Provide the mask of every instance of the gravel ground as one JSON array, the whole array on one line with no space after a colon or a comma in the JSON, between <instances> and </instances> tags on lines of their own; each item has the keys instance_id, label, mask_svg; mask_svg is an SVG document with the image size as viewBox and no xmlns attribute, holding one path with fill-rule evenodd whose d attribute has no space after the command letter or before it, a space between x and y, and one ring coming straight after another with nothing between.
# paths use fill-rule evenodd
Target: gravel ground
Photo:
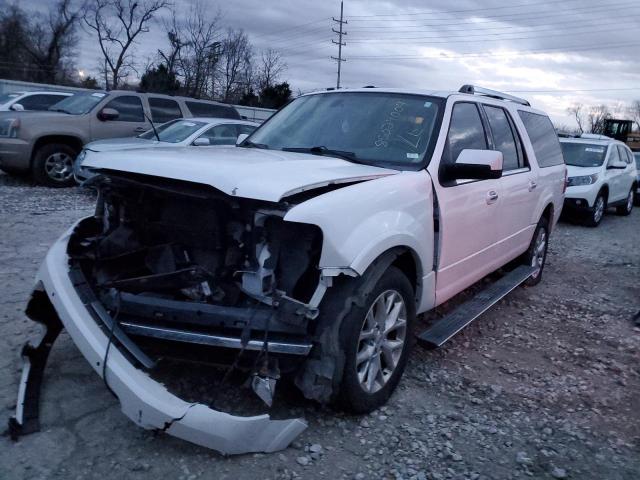
<instances>
[{"instance_id":1,"label":"gravel ground","mask_svg":"<svg viewBox=\"0 0 640 480\"><path fill-rule=\"evenodd\" d=\"M283 388L277 399L279 408L306 418L310 427L288 450L270 455L245 455L227 458L180 440L137 428L120 413L117 401L107 392L66 334L62 334L51 354L41 401L42 431L14 443L0 436L0 479L172 478L259 479L300 478L361 479L514 479L518 478L637 479L640 471L640 330L630 320L640 308L640 210L628 217L607 216L597 230L561 223L553 235L544 279L539 287L518 289L443 348L431 352L416 347L400 386L386 407L370 415L355 417L318 406ZM14 408L21 365L19 351L25 340L37 337L38 327L22 313L37 269L51 242L77 218L91 213L93 196L74 188L62 191L36 187L0 174L0 409L7 418ZM209 395L211 389L201 383L192 392ZM430 316L441 315L449 305ZM246 395L236 390L226 395Z\"/></svg>"}]
</instances>

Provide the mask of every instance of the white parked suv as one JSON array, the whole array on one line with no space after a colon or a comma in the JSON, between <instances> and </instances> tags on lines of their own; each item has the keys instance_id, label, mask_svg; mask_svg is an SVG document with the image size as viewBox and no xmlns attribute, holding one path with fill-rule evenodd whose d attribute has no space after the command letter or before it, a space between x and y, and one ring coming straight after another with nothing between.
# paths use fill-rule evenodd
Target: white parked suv
<instances>
[{"instance_id":1,"label":"white parked suv","mask_svg":"<svg viewBox=\"0 0 640 480\"><path fill-rule=\"evenodd\" d=\"M589 226L598 227L608 207L616 207L616 212L620 215L629 215L633 209L637 183L637 170L632 151L624 143L602 135L583 134L579 137L565 137L560 139L563 154L568 171L568 184L564 204L565 214L576 216Z\"/></svg>"},{"instance_id":2,"label":"white parked suv","mask_svg":"<svg viewBox=\"0 0 640 480\"><path fill-rule=\"evenodd\" d=\"M235 148L212 150L195 148L94 152L83 164L100 174L90 181L99 193L95 214L76 223L51 248L40 271L26 314L47 326L47 335L39 346L25 348L29 360L11 432L15 435L37 429L37 386L50 345L64 326L86 359L120 401L124 414L143 428L156 429L227 454L284 449L306 426L302 419L272 420L268 416L236 417L199 403L182 401L156 380L156 365L173 356L226 364L245 372L255 393L270 406L277 379L289 375L308 399L336 403L353 412L368 412L384 404L399 382L417 332L416 315L436 307L498 269L504 269L498 282L418 335L421 343L438 347L519 284L535 285L541 280L550 235L562 210L566 173L559 142L549 118L522 99L466 85L458 93L370 88L321 92L301 96L278 112Z\"/></svg>"}]
</instances>

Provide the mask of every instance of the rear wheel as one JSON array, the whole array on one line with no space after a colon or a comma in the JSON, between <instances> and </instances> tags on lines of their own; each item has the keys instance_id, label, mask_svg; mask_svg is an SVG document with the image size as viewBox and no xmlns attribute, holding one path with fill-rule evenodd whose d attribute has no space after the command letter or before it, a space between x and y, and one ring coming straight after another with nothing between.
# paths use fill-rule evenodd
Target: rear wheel
<instances>
[{"instance_id":1,"label":"rear wheel","mask_svg":"<svg viewBox=\"0 0 640 480\"><path fill-rule=\"evenodd\" d=\"M35 180L40 184L51 187L66 187L74 185L75 181L73 175L73 163L77 153L72 147L64 144L48 144L39 148L35 154L32 169L32 173Z\"/></svg>"},{"instance_id":2,"label":"rear wheel","mask_svg":"<svg viewBox=\"0 0 640 480\"><path fill-rule=\"evenodd\" d=\"M546 218L542 217L537 224L531 243L528 250L524 256L524 263L537 269L534 272L524 283L527 286L536 286L542 279L542 275L546 260L547 252L548 248L549 230L548 222Z\"/></svg>"},{"instance_id":3,"label":"rear wheel","mask_svg":"<svg viewBox=\"0 0 640 480\"><path fill-rule=\"evenodd\" d=\"M626 216L630 214L633 208L634 204L635 196L634 188L633 186L631 190L630 190L624 205L621 205L616 208L616 213L619 215Z\"/></svg>"},{"instance_id":4,"label":"rear wheel","mask_svg":"<svg viewBox=\"0 0 640 480\"><path fill-rule=\"evenodd\" d=\"M396 387L404 371L413 340L413 330L415 319L415 304L413 288L405 275L398 269L391 266L365 296L365 300L362 306L354 305L343 319L340 331L340 339L345 358L344 369L338 395L341 404L348 410L358 413L365 413L376 409L384 404Z\"/></svg>"},{"instance_id":5,"label":"rear wheel","mask_svg":"<svg viewBox=\"0 0 640 480\"><path fill-rule=\"evenodd\" d=\"M606 200L603 194L599 193L595 200L594 205L587 213L587 217L584 222L586 226L593 227L597 227L600 223L604 215L606 208Z\"/></svg>"}]
</instances>

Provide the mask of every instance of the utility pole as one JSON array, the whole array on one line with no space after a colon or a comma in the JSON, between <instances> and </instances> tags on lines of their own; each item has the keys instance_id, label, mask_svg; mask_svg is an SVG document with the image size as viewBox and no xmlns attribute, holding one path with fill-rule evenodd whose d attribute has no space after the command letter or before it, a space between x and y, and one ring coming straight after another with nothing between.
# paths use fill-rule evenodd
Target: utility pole
<instances>
[{"instance_id":1,"label":"utility pole","mask_svg":"<svg viewBox=\"0 0 640 480\"><path fill-rule=\"evenodd\" d=\"M332 19L335 23L339 24L339 30L332 28L332 31L338 35L338 41L332 40L332 43L338 45L338 57L330 57L338 62L337 75L337 81L336 88L340 90L341 63L347 60L342 58L342 47L346 46L346 42L343 42L343 35L347 36L347 32L343 31L343 25L349 23L343 19L343 1L341 1L341 5L340 16L339 20L332 17Z\"/></svg>"}]
</instances>

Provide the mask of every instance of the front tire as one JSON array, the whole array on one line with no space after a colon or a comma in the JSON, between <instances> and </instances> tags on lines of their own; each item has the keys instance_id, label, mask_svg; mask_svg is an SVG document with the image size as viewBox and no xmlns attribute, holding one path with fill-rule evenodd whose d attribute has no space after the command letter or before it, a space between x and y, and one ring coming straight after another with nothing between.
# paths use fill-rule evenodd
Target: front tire
<instances>
[{"instance_id":1,"label":"front tire","mask_svg":"<svg viewBox=\"0 0 640 480\"><path fill-rule=\"evenodd\" d=\"M598 226L601 222L606 210L606 199L602 193L599 193L596 199L592 208L588 210L586 219L585 220L585 225L594 228Z\"/></svg>"},{"instance_id":2,"label":"front tire","mask_svg":"<svg viewBox=\"0 0 640 480\"><path fill-rule=\"evenodd\" d=\"M524 256L524 263L538 269L523 283L528 286L534 286L540 283L542 279L542 275L546 261L548 247L549 231L549 227L547 219L542 216L537 225L532 240L528 249Z\"/></svg>"},{"instance_id":3,"label":"front tire","mask_svg":"<svg viewBox=\"0 0 640 480\"><path fill-rule=\"evenodd\" d=\"M410 282L400 270L391 266L370 290L365 293L365 300L361 306L353 304L350 310L343 319L340 331L340 340L345 360L344 369L338 392L338 400L342 407L354 413L368 413L384 405L395 389L404 371L414 338L415 310L415 295Z\"/></svg>"},{"instance_id":4,"label":"front tire","mask_svg":"<svg viewBox=\"0 0 640 480\"><path fill-rule=\"evenodd\" d=\"M616 207L616 212L618 215L625 216L629 215L633 209L635 202L635 196L634 187L632 187L628 195L624 205Z\"/></svg>"},{"instance_id":5,"label":"front tire","mask_svg":"<svg viewBox=\"0 0 640 480\"><path fill-rule=\"evenodd\" d=\"M67 187L74 185L75 181L73 175L73 165L77 152L70 146L63 144L48 144L39 148L35 154L32 169L32 174L37 183L54 188Z\"/></svg>"}]
</instances>

